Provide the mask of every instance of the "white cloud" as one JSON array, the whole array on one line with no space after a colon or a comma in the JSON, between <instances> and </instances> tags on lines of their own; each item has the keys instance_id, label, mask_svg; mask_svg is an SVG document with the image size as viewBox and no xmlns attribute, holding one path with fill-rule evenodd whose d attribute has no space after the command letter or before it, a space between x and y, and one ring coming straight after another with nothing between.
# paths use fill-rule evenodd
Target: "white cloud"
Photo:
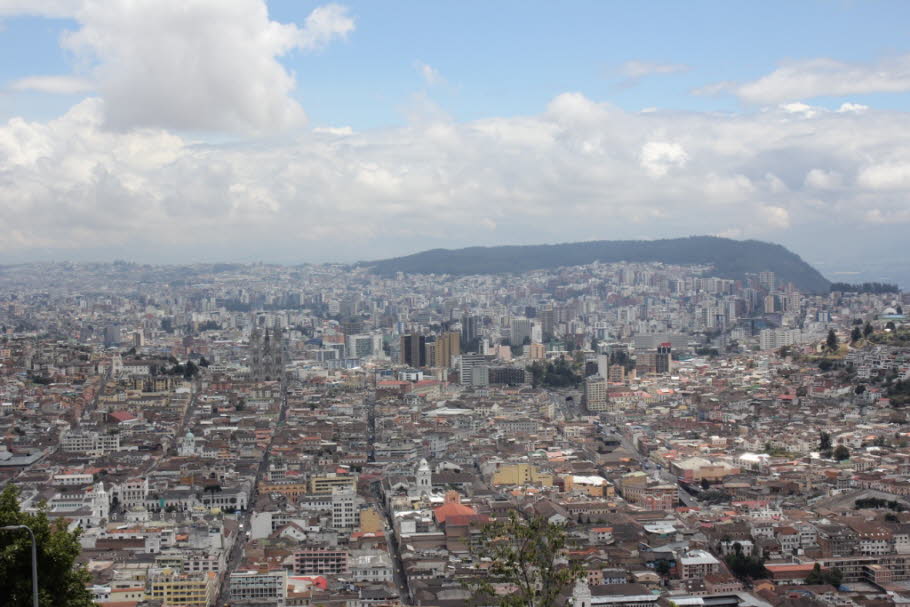
<instances>
[{"instance_id":1,"label":"white cloud","mask_svg":"<svg viewBox=\"0 0 910 607\"><path fill-rule=\"evenodd\" d=\"M297 31L297 44L301 49L319 50L337 38L346 38L355 28L355 24L346 7L336 4L329 4L315 8L308 16L302 29Z\"/></svg>"},{"instance_id":2,"label":"white cloud","mask_svg":"<svg viewBox=\"0 0 910 607\"><path fill-rule=\"evenodd\" d=\"M723 82L712 83L692 90L691 93L695 95L704 96L713 96L728 93L736 90L737 86L737 83L732 81L721 81Z\"/></svg>"},{"instance_id":3,"label":"white cloud","mask_svg":"<svg viewBox=\"0 0 910 607\"><path fill-rule=\"evenodd\" d=\"M761 219L770 227L778 229L786 229L790 227L790 214L788 210L780 206L762 205L759 210Z\"/></svg>"},{"instance_id":4,"label":"white cloud","mask_svg":"<svg viewBox=\"0 0 910 607\"><path fill-rule=\"evenodd\" d=\"M718 237L736 239L741 238L743 234L743 230L740 228L730 228L713 234Z\"/></svg>"},{"instance_id":5,"label":"white cloud","mask_svg":"<svg viewBox=\"0 0 910 607\"><path fill-rule=\"evenodd\" d=\"M677 143L667 142L649 141L643 145L640 154L640 165L653 177L663 177L672 167L681 167L685 165L688 159L688 155L682 146Z\"/></svg>"},{"instance_id":6,"label":"white cloud","mask_svg":"<svg viewBox=\"0 0 910 607\"><path fill-rule=\"evenodd\" d=\"M104 124L119 131L137 127L157 127L193 131L266 132L303 125L307 120L303 109L291 96L296 84L294 77L279 63L278 58L294 49L317 51L333 40L346 37L356 26L344 6L330 4L313 9L301 27L270 20L265 0L188 0L184 2L162 2L158 0L136 0L129 2L107 2L100 0L83 0L79 2L57 2L36 10L27 3L9 0L0 12L8 14L24 13L72 17L79 25L77 30L63 34L61 45L73 54L81 72L91 75L104 102ZM74 77L30 78L13 84L20 88L53 92L85 92L89 84Z\"/></svg>"},{"instance_id":7,"label":"white cloud","mask_svg":"<svg viewBox=\"0 0 910 607\"><path fill-rule=\"evenodd\" d=\"M32 76L19 79L12 82L9 86L10 89L18 91L32 91L56 94L72 94L88 92L94 90L95 86L90 80L69 76Z\"/></svg>"},{"instance_id":8,"label":"white cloud","mask_svg":"<svg viewBox=\"0 0 910 607\"><path fill-rule=\"evenodd\" d=\"M837 111L841 113L852 112L856 113L860 113L864 112L869 109L869 106L847 102L841 105Z\"/></svg>"},{"instance_id":9,"label":"white cloud","mask_svg":"<svg viewBox=\"0 0 910 607\"><path fill-rule=\"evenodd\" d=\"M910 55L901 55L866 64L842 62L828 58L817 58L784 63L774 71L754 81L739 84L727 82L713 84L697 89L694 93L707 95L731 92L747 103L760 104L777 104L822 97L840 97L850 95L878 93L893 93L910 91Z\"/></svg>"},{"instance_id":10,"label":"white cloud","mask_svg":"<svg viewBox=\"0 0 910 607\"><path fill-rule=\"evenodd\" d=\"M425 63L417 61L414 65L415 68L424 80L427 85L432 86L443 84L446 82L438 70Z\"/></svg>"},{"instance_id":11,"label":"white cloud","mask_svg":"<svg viewBox=\"0 0 910 607\"><path fill-rule=\"evenodd\" d=\"M805 179L806 186L819 190L838 190L842 185L842 177L837 171L828 171L816 168L808 172Z\"/></svg>"},{"instance_id":12,"label":"white cloud","mask_svg":"<svg viewBox=\"0 0 910 607\"><path fill-rule=\"evenodd\" d=\"M691 70L690 66L681 64L659 63L635 60L625 62L620 67L618 72L630 79L636 80L651 75L662 75L685 72Z\"/></svg>"},{"instance_id":13,"label":"white cloud","mask_svg":"<svg viewBox=\"0 0 910 607\"><path fill-rule=\"evenodd\" d=\"M0 0L0 15L26 15L57 18L71 17L75 15L82 3L81 0L43 0L39 1L31 0Z\"/></svg>"},{"instance_id":14,"label":"white cloud","mask_svg":"<svg viewBox=\"0 0 910 607\"><path fill-rule=\"evenodd\" d=\"M895 162L894 160L866 166L858 175L858 181L861 186L873 190L907 190L910 186L910 161Z\"/></svg>"},{"instance_id":15,"label":"white cloud","mask_svg":"<svg viewBox=\"0 0 910 607\"><path fill-rule=\"evenodd\" d=\"M780 109L787 113L801 115L807 118L811 118L815 116L819 113L819 109L800 102L795 102L791 103L780 105Z\"/></svg>"},{"instance_id":16,"label":"white cloud","mask_svg":"<svg viewBox=\"0 0 910 607\"><path fill-rule=\"evenodd\" d=\"M604 238L629 237L628 226L651 236L710 233L779 240L789 233L830 234L833 229L880 222L880 229L910 221L905 202L910 193L910 122L903 113L820 111L809 121L780 108L744 115L625 112L574 92L558 96L537 115L491 118L462 124L435 113L405 127L371 132L324 126L275 141L268 139L222 145L202 143L160 128L136 128L122 133L104 128L107 101L88 98L59 118L45 123L13 119L0 126L0 249L6 255L52 247L78 249L113 247L181 252L218 249L239 257L245 249L262 259L282 243L303 243L326 258L376 257L410 248L504 242L571 240L580 225ZM338 245L356 241L354 250Z\"/></svg>"},{"instance_id":17,"label":"white cloud","mask_svg":"<svg viewBox=\"0 0 910 607\"><path fill-rule=\"evenodd\" d=\"M313 133L341 136L353 135L354 131L352 127L348 126L343 126L341 127L317 127L313 129Z\"/></svg>"}]
</instances>

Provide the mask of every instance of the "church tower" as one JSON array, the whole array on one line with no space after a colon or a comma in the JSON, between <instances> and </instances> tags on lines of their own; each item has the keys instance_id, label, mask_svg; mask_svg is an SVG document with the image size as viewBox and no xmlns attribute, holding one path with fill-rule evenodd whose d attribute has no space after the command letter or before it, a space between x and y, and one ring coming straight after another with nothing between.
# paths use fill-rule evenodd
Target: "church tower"
<instances>
[{"instance_id":1,"label":"church tower","mask_svg":"<svg viewBox=\"0 0 910 607\"><path fill-rule=\"evenodd\" d=\"M592 594L585 577L582 577L576 580L573 590L570 603L574 607L592 607Z\"/></svg>"},{"instance_id":2,"label":"church tower","mask_svg":"<svg viewBox=\"0 0 910 607\"><path fill-rule=\"evenodd\" d=\"M421 459L416 473L417 491L419 495L430 495L432 491L431 471L426 459Z\"/></svg>"}]
</instances>

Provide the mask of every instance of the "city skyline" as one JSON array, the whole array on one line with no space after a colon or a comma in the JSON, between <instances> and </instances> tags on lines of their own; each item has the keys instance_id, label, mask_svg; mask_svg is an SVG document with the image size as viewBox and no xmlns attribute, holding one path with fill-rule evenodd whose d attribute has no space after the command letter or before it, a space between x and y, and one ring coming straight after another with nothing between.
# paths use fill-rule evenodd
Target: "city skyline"
<instances>
[{"instance_id":1,"label":"city skyline","mask_svg":"<svg viewBox=\"0 0 910 607\"><path fill-rule=\"evenodd\" d=\"M231 3L197 2L184 6L142 2L112 7L90 2L0 3L0 49L18 59L0 70L0 190L6 227L0 234L3 261L66 260L344 262L382 258L433 248L717 234L782 243L833 279L853 277L907 281L892 270L907 260L899 245L910 214L904 199L909 182L907 48L900 30L904 4L807 3L794 7L777 2L741 10L709 2L694 7L576 3L554 10L543 4L456 5L271 3L249 0Z\"/></svg>"}]
</instances>

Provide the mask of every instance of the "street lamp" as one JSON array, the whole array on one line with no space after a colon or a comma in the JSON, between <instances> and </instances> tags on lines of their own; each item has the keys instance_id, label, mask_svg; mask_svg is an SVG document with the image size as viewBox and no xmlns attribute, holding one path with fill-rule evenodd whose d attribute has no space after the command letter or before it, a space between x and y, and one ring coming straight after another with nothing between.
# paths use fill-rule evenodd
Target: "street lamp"
<instances>
[{"instance_id":1,"label":"street lamp","mask_svg":"<svg viewBox=\"0 0 910 607\"><path fill-rule=\"evenodd\" d=\"M38 581L37 574L37 562L36 541L34 533L28 526L22 525L11 525L0 527L0 530L15 530L24 529L28 531L31 537L32 577L33 601L33 607L39 607Z\"/></svg>"}]
</instances>

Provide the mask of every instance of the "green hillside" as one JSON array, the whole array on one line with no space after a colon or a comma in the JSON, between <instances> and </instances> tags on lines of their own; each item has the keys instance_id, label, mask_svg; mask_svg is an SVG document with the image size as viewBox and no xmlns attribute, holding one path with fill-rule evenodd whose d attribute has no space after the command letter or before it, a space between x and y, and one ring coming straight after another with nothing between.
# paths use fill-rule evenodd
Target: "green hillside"
<instances>
[{"instance_id":1,"label":"green hillside","mask_svg":"<svg viewBox=\"0 0 910 607\"><path fill-rule=\"evenodd\" d=\"M724 278L741 279L748 273L774 271L779 280L794 283L801 291L827 293L831 283L797 255L780 245L753 240L740 241L710 236L695 236L685 238L644 241L597 241L543 245L476 247L452 250L435 249L401 257L362 263L381 275L392 275L397 272L448 274L456 275L510 273L587 264L595 261L608 262L657 262L681 264L711 264L715 267L714 275Z\"/></svg>"}]
</instances>

